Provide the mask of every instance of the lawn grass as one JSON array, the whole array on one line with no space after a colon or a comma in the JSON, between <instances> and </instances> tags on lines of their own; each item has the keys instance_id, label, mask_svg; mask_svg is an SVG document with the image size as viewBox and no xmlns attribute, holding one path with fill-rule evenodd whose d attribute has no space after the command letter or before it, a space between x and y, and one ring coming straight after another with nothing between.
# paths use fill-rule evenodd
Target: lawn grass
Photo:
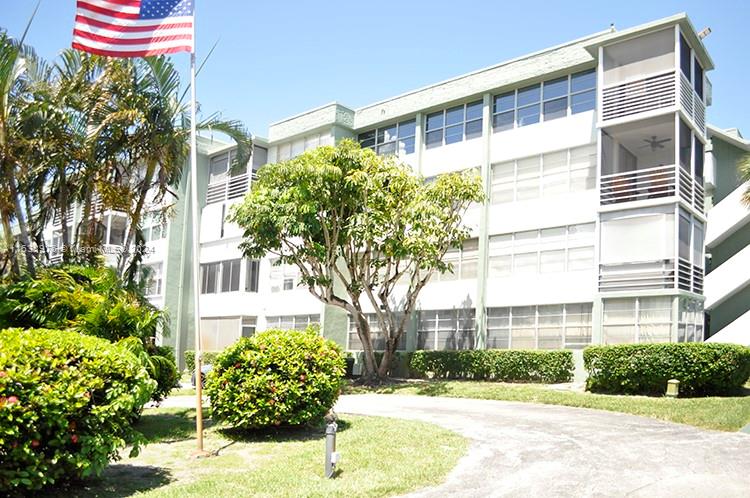
<instances>
[{"instance_id":1,"label":"lawn grass","mask_svg":"<svg viewBox=\"0 0 750 498\"><path fill-rule=\"evenodd\" d=\"M196 392L194 387L176 387L170 392L169 396L195 396Z\"/></svg>"},{"instance_id":2,"label":"lawn grass","mask_svg":"<svg viewBox=\"0 0 750 498\"><path fill-rule=\"evenodd\" d=\"M377 388L347 387L347 393L352 394L377 392L381 393L455 397L539 403L614 411L649 417L671 422L686 424L702 428L726 431L737 431L750 422L750 389L746 389L745 396L729 397L685 398L673 399L661 397L602 395L585 392L563 391L541 385L462 381L431 381L395 384Z\"/></svg>"},{"instance_id":3,"label":"lawn grass","mask_svg":"<svg viewBox=\"0 0 750 498\"><path fill-rule=\"evenodd\" d=\"M190 457L196 445L192 409L159 409L146 410L138 426L149 442L137 458L125 459L109 466L100 478L86 480L58 496L126 496L137 493L139 497L297 497L306 496L377 497L403 493L441 482L465 452L468 442L457 434L427 423L374 417L346 416L339 421L337 449L342 455L338 477L334 479L323 479L324 437L322 428L244 433L217 427L208 420L205 435L205 448L216 456L198 459Z\"/></svg>"}]
</instances>

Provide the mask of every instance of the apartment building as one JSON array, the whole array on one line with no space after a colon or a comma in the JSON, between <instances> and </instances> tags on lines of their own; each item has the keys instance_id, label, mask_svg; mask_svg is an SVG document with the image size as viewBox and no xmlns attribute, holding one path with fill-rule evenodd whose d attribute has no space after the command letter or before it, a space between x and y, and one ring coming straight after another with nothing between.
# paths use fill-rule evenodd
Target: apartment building
<instances>
[{"instance_id":1,"label":"apartment building","mask_svg":"<svg viewBox=\"0 0 750 498\"><path fill-rule=\"evenodd\" d=\"M739 133L706 126L706 109L711 103L711 85L706 75L714 65L687 15L680 14L621 31L611 29L356 109L333 102L269 125L268 139L256 139L254 160L241 175L229 174L232 146L202 137L199 159L200 234L192 234L187 177L180 185L175 215L167 225L150 230L153 302L170 312L172 334L162 339L180 353L194 348L191 269L192 236L200 237L201 338L203 350L221 350L239 338L270 327L299 328L318 322L324 334L354 352L362 347L346 312L317 302L299 283L296 268L276 265L274 259L247 260L238 248L242 230L225 220L230 208L250 189L254 173L264 164L287 160L316 147L351 137L380 154L392 154L426 178L474 167L481 174L488 201L471 207L464 219L472 237L445 257L454 264L454 272L435 276L423 291L401 346L403 350L477 348L582 348L591 344L700 341L723 328L748 329L749 280L736 270L750 259L750 214L738 203L741 189L733 167L749 146ZM117 217L107 225L108 243L117 242ZM748 332L736 333L731 338L747 342ZM711 272L704 276L707 250ZM718 220L706 226L714 211Z\"/></svg>"}]
</instances>

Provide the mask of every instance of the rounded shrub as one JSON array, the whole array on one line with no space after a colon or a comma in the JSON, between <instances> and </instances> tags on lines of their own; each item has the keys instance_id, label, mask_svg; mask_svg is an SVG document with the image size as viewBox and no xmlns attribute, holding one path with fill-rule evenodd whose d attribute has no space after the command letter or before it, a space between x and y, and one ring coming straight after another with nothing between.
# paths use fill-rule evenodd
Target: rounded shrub
<instances>
[{"instance_id":1,"label":"rounded shrub","mask_svg":"<svg viewBox=\"0 0 750 498\"><path fill-rule=\"evenodd\" d=\"M211 414L213 418L237 427L249 429L286 425L299 425L318 422L333 406L338 397L345 366L343 354L336 344L319 336L314 328L303 331L268 330L240 340L217 357L207 378L206 391L211 400Z\"/></svg>"},{"instance_id":2,"label":"rounded shrub","mask_svg":"<svg viewBox=\"0 0 750 498\"><path fill-rule=\"evenodd\" d=\"M738 392L750 377L750 348L741 345L713 343L665 343L661 344L636 344L605 346L592 346L584 349L584 365L589 374L587 386L590 391L609 393L663 395L670 379L680 380L680 395L693 396L727 395Z\"/></svg>"},{"instance_id":3,"label":"rounded shrub","mask_svg":"<svg viewBox=\"0 0 750 498\"><path fill-rule=\"evenodd\" d=\"M0 494L17 495L37 490L65 479L73 479L99 474L110 461L118 458L118 450L129 443L137 453L141 435L131 427L143 405L148 401L155 385L138 359L128 351L105 340L69 331L34 329L7 329L0 332Z\"/></svg>"}]
</instances>

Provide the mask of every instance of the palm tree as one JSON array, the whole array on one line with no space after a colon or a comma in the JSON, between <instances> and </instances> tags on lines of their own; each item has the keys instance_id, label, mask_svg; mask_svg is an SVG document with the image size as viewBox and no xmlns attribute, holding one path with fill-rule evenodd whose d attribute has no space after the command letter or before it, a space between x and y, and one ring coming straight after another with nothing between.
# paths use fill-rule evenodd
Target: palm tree
<instances>
[{"instance_id":1,"label":"palm tree","mask_svg":"<svg viewBox=\"0 0 750 498\"><path fill-rule=\"evenodd\" d=\"M6 241L14 241L11 225L14 220L19 229L27 270L33 275L35 268L35 263L23 206L19 188L19 180L28 176L27 157L31 149L28 138L29 133L35 130L34 114L29 112L28 106L33 105L32 86L33 75L43 72L44 63L37 57L31 48L10 38L5 32L0 32L0 214ZM12 268L14 273L19 274L18 263L14 262Z\"/></svg>"},{"instance_id":2,"label":"palm tree","mask_svg":"<svg viewBox=\"0 0 750 498\"><path fill-rule=\"evenodd\" d=\"M746 154L738 163L738 172L740 179L741 183L750 182L750 154ZM750 207L750 184L748 184L748 188L743 195L742 200L746 206Z\"/></svg>"}]
</instances>

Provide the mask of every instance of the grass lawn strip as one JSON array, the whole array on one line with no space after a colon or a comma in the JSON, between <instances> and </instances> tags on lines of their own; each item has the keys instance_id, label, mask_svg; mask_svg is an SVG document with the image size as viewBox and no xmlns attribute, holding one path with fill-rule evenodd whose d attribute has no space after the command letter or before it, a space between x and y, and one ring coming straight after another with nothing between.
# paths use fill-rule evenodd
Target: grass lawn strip
<instances>
[{"instance_id":1,"label":"grass lawn strip","mask_svg":"<svg viewBox=\"0 0 750 498\"><path fill-rule=\"evenodd\" d=\"M109 466L101 478L89 480L71 490L77 496L122 496L135 493L144 497L235 497L239 496L272 497L330 496L353 497L378 497L404 493L441 482L469 447L467 440L455 433L427 423L375 417L345 416L340 420L337 447L342 454L339 477L332 480L323 478L324 436L322 430L278 431L274 433L242 433L209 425L205 434L205 449L218 455L209 458L196 459L189 457L195 448L193 419L194 409L147 409L138 427L150 442L137 458L123 460Z\"/></svg>"},{"instance_id":2,"label":"grass lawn strip","mask_svg":"<svg viewBox=\"0 0 750 498\"><path fill-rule=\"evenodd\" d=\"M497 383L493 382L451 381L431 381L429 382L412 382L376 388L348 387L346 393L351 394L375 392L382 393L421 395L527 402L606 410L644 416L666 421L696 426L700 428L734 432L739 430L750 422L750 388L744 396L730 397L683 398L673 399L661 397L602 395L582 392L556 390L543 385Z\"/></svg>"}]
</instances>

